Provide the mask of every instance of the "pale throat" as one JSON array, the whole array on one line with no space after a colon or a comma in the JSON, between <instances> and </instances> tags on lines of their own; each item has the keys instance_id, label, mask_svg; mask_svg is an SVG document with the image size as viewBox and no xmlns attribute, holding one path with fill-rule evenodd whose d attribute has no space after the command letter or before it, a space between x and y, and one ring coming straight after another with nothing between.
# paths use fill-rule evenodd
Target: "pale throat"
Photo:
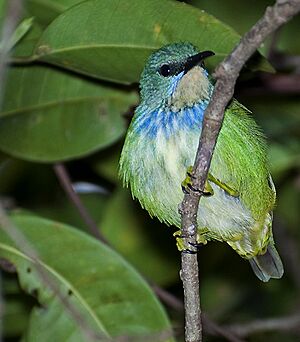
<instances>
[{"instance_id":1,"label":"pale throat","mask_svg":"<svg viewBox=\"0 0 300 342\"><path fill-rule=\"evenodd\" d=\"M210 93L212 86L210 82L204 69L199 66L197 66L192 69L180 79L174 92L169 101L169 104L173 112L180 111L181 108L187 107L191 107L195 104L200 102L203 100L208 100L210 96Z\"/></svg>"}]
</instances>

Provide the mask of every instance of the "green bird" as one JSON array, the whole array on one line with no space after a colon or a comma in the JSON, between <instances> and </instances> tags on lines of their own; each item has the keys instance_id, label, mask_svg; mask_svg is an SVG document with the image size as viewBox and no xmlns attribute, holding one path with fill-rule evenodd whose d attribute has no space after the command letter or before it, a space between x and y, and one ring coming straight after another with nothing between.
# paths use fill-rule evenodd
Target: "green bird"
<instances>
[{"instance_id":1,"label":"green bird","mask_svg":"<svg viewBox=\"0 0 300 342\"><path fill-rule=\"evenodd\" d=\"M193 165L202 127L204 112L210 100L214 88L213 81L204 66L203 60L215 53L208 51L199 52L196 47L189 43L175 43L162 47L150 56L141 75L140 86L141 99L128 130L120 159L119 172L125 186L130 186L132 194L149 213L167 224L180 228L181 218L177 208L183 198L182 186L185 191L192 191L188 170ZM283 265L274 245L272 230L272 213L276 197L275 188L269 172L266 153L266 143L263 135L248 110L233 98L226 110L224 120L213 156L204 192L205 196L201 199L197 219L198 226L197 241L204 244L211 240L225 241L242 257L250 261L253 271L259 279L265 282L272 278L281 278L283 274ZM179 240L180 249L184 249Z\"/></svg>"}]
</instances>

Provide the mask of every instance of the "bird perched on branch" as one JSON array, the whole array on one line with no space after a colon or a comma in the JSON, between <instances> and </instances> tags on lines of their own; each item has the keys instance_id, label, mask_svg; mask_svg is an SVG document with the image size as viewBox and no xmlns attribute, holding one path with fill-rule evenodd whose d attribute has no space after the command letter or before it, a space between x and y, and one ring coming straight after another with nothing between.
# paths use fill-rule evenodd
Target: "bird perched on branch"
<instances>
[{"instance_id":1,"label":"bird perched on branch","mask_svg":"<svg viewBox=\"0 0 300 342\"><path fill-rule=\"evenodd\" d=\"M215 54L210 51L199 52L191 43L174 43L161 48L150 56L146 64L140 80L141 101L136 110L127 134L120 160L120 175L125 185L130 185L132 194L150 214L169 225L180 227L181 218L177 207L183 198L182 188L186 191L198 191L192 188L189 170L194 161L201 131L204 113L213 92L213 82L205 68L203 60ZM242 257L250 261L253 271L260 280L267 281L271 278L280 278L283 274L283 265L275 248L272 232L272 212L276 197L274 185L268 169L266 153L266 145L263 135L247 109L233 99L226 109L224 120L216 146L197 217L198 228L197 233L197 241L204 244L211 240L225 241ZM182 244L183 239L177 238L179 249L187 249Z\"/></svg>"}]
</instances>

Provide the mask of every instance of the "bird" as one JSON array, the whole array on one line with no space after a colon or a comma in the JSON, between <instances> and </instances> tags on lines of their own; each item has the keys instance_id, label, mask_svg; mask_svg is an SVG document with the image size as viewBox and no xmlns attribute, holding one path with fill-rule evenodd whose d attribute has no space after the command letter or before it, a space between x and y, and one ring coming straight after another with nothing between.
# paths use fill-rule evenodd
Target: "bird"
<instances>
[{"instance_id":1,"label":"bird","mask_svg":"<svg viewBox=\"0 0 300 342\"><path fill-rule=\"evenodd\" d=\"M198 191L191 187L190 170L194 162L202 127L204 115L214 89L214 80L209 74L204 64L205 59L214 55L213 51L201 51L190 42L178 42L163 46L150 55L141 74L140 83L140 102L135 111L126 135L119 162L119 175L125 187L130 187L133 198L138 199L142 207L162 222L180 229L181 217L178 208L186 191ZM249 110L233 98L226 108L222 127L216 144L204 190L197 214L197 243L204 244L211 240L225 242L230 246L243 258L249 261L254 273L261 281L266 282L273 278L281 278L284 272L283 265L275 246L272 230L272 215L276 198L275 187L270 174L267 158L266 139ZM185 246L178 248L185 251Z\"/></svg>"}]
</instances>

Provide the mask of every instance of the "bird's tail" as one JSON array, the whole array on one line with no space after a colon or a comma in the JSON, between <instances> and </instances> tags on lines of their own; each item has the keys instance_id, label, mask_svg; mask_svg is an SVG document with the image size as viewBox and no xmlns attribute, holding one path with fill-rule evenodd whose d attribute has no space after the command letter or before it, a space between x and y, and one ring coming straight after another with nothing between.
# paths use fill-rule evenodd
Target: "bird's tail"
<instances>
[{"instance_id":1,"label":"bird's tail","mask_svg":"<svg viewBox=\"0 0 300 342\"><path fill-rule=\"evenodd\" d=\"M262 255L258 255L250 259L249 260L251 266L255 274L261 281L266 282L270 280L270 278L274 278L278 279L282 277L284 270L282 262L272 240L268 246L266 253Z\"/></svg>"}]
</instances>

